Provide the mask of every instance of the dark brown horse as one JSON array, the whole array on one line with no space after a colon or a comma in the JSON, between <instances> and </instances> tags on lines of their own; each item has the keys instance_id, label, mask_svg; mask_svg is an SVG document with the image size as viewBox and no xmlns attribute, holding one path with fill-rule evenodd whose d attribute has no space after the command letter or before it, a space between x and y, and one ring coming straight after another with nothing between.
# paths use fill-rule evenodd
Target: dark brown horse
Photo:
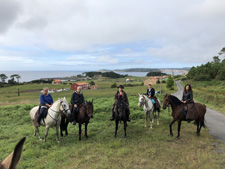
<instances>
[{"instance_id":1,"label":"dark brown horse","mask_svg":"<svg viewBox=\"0 0 225 169\"><path fill-rule=\"evenodd\" d=\"M118 100L117 104L116 104L114 112L115 112L115 125L116 123L115 129L115 133L114 137L116 138L117 134L118 126L119 121L123 121L124 123L124 135L125 139L127 137L126 132L127 122L126 107L125 103L123 101L119 100Z\"/></svg>"},{"instance_id":2,"label":"dark brown horse","mask_svg":"<svg viewBox=\"0 0 225 169\"><path fill-rule=\"evenodd\" d=\"M21 157L22 151L23 146L26 139L26 137L23 137L17 144L15 147L13 152L2 162L0 162L0 169L15 169L19 162Z\"/></svg>"},{"instance_id":3,"label":"dark brown horse","mask_svg":"<svg viewBox=\"0 0 225 169\"><path fill-rule=\"evenodd\" d=\"M180 132L181 122L183 121L187 121L184 114L183 109L183 103L176 97L175 96L166 94L164 98L163 105L163 109L166 109L170 104L172 108L172 113L173 119L171 123L170 124L170 135L173 136L172 129L172 127L173 123L177 121L178 123L178 134L176 138L179 138L180 136ZM204 123L204 118L206 111L206 106L202 104L198 103L195 103L195 106L197 110L198 115L197 115L196 119L187 119L190 120L195 120L195 122L197 125L197 135L200 135L200 132L201 128L205 126Z\"/></svg>"},{"instance_id":4,"label":"dark brown horse","mask_svg":"<svg viewBox=\"0 0 225 169\"><path fill-rule=\"evenodd\" d=\"M62 111L61 114L61 118L60 129L60 133L62 137L63 135L63 131L65 131L65 135L67 136L68 134L67 128L69 123L69 119ZM70 105L70 109L71 111L71 107Z\"/></svg>"},{"instance_id":5,"label":"dark brown horse","mask_svg":"<svg viewBox=\"0 0 225 169\"><path fill-rule=\"evenodd\" d=\"M78 114L78 118L76 119L78 119L77 123L79 124L79 140L81 140L81 132L82 132L81 128L83 123L85 123L85 137L88 138L87 132L87 128L90 118L93 118L93 112L94 108L93 104L93 100L90 102L86 101L86 103L82 108L81 106L80 110Z\"/></svg>"}]
</instances>

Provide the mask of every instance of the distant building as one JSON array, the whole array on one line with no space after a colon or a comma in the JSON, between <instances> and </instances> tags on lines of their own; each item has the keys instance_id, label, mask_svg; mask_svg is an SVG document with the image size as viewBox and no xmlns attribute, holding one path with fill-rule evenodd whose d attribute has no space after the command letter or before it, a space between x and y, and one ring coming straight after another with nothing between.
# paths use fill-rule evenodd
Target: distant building
<instances>
[{"instance_id":1,"label":"distant building","mask_svg":"<svg viewBox=\"0 0 225 169\"><path fill-rule=\"evenodd\" d=\"M56 79L52 81L52 84L57 84L55 85L62 84L62 81L60 79Z\"/></svg>"},{"instance_id":2,"label":"distant building","mask_svg":"<svg viewBox=\"0 0 225 169\"><path fill-rule=\"evenodd\" d=\"M164 80L166 81L168 77L169 76L161 76L163 77L159 76L150 76L150 77L144 80L144 85L148 85L149 83L156 84L159 79Z\"/></svg>"},{"instance_id":3,"label":"distant building","mask_svg":"<svg viewBox=\"0 0 225 169\"><path fill-rule=\"evenodd\" d=\"M78 85L79 86L83 88L81 89L88 89L89 85L89 84L85 82L82 82L78 83L73 83L71 86L72 91L73 90L77 90Z\"/></svg>"},{"instance_id":4,"label":"distant building","mask_svg":"<svg viewBox=\"0 0 225 169\"><path fill-rule=\"evenodd\" d=\"M90 88L93 89L98 89L98 86L96 85L94 85Z\"/></svg>"}]
</instances>

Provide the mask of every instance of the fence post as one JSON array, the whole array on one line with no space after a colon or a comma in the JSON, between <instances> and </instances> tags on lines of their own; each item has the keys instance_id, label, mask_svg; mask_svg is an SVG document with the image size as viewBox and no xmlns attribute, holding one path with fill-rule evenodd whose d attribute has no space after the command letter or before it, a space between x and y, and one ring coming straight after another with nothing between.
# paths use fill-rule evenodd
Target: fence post
<instances>
[{"instance_id":1,"label":"fence post","mask_svg":"<svg viewBox=\"0 0 225 169\"><path fill-rule=\"evenodd\" d=\"M18 96L20 96L20 92L18 87Z\"/></svg>"}]
</instances>

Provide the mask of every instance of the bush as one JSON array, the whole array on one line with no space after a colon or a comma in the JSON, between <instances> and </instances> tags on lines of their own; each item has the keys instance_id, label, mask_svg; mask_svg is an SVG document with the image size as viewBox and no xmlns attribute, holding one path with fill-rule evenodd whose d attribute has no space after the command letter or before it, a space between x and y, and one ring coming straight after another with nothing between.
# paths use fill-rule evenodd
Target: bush
<instances>
[{"instance_id":1,"label":"bush","mask_svg":"<svg viewBox=\"0 0 225 169\"><path fill-rule=\"evenodd\" d=\"M200 74L196 76L192 79L194 80L197 81L210 81L211 79L212 78L208 75L206 74Z\"/></svg>"},{"instance_id":2,"label":"bush","mask_svg":"<svg viewBox=\"0 0 225 169\"><path fill-rule=\"evenodd\" d=\"M117 88L117 84L115 83L114 82L111 86L111 88Z\"/></svg>"},{"instance_id":3,"label":"bush","mask_svg":"<svg viewBox=\"0 0 225 169\"><path fill-rule=\"evenodd\" d=\"M95 83L96 82L92 81L88 84L93 85L95 85Z\"/></svg>"}]
</instances>

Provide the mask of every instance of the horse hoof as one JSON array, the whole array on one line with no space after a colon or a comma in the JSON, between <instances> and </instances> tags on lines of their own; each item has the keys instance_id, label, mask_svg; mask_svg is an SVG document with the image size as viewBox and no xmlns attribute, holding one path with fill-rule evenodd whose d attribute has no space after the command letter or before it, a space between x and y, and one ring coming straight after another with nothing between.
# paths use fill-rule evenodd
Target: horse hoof
<instances>
[{"instance_id":1,"label":"horse hoof","mask_svg":"<svg viewBox=\"0 0 225 169\"><path fill-rule=\"evenodd\" d=\"M171 138L173 135L174 134L170 134Z\"/></svg>"},{"instance_id":2,"label":"horse hoof","mask_svg":"<svg viewBox=\"0 0 225 169\"><path fill-rule=\"evenodd\" d=\"M177 136L176 139L177 139L181 138Z\"/></svg>"},{"instance_id":3,"label":"horse hoof","mask_svg":"<svg viewBox=\"0 0 225 169\"><path fill-rule=\"evenodd\" d=\"M127 137L128 136L124 136L125 140Z\"/></svg>"},{"instance_id":4,"label":"horse hoof","mask_svg":"<svg viewBox=\"0 0 225 169\"><path fill-rule=\"evenodd\" d=\"M116 136L115 134L114 138L118 137Z\"/></svg>"},{"instance_id":5,"label":"horse hoof","mask_svg":"<svg viewBox=\"0 0 225 169\"><path fill-rule=\"evenodd\" d=\"M88 136L86 136L86 139L88 139Z\"/></svg>"}]
</instances>

